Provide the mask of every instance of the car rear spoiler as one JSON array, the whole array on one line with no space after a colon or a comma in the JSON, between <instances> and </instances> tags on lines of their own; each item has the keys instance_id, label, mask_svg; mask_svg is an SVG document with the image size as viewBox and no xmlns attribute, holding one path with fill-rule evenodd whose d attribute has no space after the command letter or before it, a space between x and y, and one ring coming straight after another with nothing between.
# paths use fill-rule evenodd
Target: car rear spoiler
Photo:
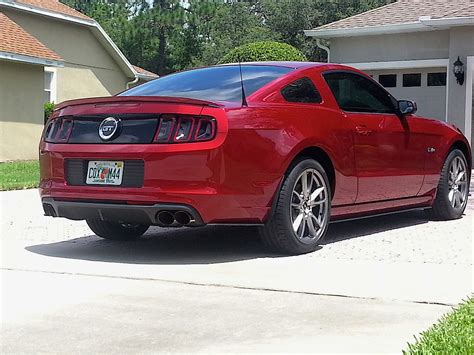
<instances>
[{"instance_id":1,"label":"car rear spoiler","mask_svg":"<svg viewBox=\"0 0 474 355\"><path fill-rule=\"evenodd\" d=\"M118 105L121 103L146 102L151 102L172 103L193 105L215 107L222 107L223 105L215 102L188 98L156 96L114 96L110 97L102 97L78 99L65 101L55 106L55 110L57 110L70 106L89 104L94 104L97 106L109 106Z\"/></svg>"}]
</instances>

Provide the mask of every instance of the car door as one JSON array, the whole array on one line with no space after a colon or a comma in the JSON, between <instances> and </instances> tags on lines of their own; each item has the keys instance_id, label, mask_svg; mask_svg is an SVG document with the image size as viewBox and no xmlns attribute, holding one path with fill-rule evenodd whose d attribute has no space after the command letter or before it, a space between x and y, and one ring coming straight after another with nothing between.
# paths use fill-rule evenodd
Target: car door
<instances>
[{"instance_id":1,"label":"car door","mask_svg":"<svg viewBox=\"0 0 474 355\"><path fill-rule=\"evenodd\" d=\"M396 116L394 100L383 88L373 81L359 73L348 71L335 71L325 73L324 77L345 117L352 124L355 164L358 180L358 191L356 203L360 203L386 200L416 196L422 186L424 175L424 149L423 134L410 125L410 117Z\"/></svg>"}]
</instances>

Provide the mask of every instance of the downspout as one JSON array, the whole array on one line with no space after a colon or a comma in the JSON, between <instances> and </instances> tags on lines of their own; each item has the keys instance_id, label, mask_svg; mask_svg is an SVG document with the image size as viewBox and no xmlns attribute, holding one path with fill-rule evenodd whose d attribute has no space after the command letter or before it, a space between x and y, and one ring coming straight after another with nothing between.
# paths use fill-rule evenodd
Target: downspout
<instances>
[{"instance_id":1,"label":"downspout","mask_svg":"<svg viewBox=\"0 0 474 355\"><path fill-rule=\"evenodd\" d=\"M327 52L327 62L330 63L330 48L326 46L321 43L320 38L317 38L316 41L317 46L323 50Z\"/></svg>"},{"instance_id":2,"label":"downspout","mask_svg":"<svg viewBox=\"0 0 474 355\"><path fill-rule=\"evenodd\" d=\"M131 87L129 86L135 84L138 82L139 78L136 74L134 80L131 81L126 83L126 88L127 90Z\"/></svg>"}]
</instances>

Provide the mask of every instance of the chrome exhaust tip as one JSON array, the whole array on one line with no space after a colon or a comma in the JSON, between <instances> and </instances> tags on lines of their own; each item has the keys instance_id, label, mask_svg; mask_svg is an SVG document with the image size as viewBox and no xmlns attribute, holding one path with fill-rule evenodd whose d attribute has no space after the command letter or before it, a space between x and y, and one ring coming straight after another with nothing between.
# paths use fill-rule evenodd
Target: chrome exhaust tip
<instances>
[{"instance_id":1,"label":"chrome exhaust tip","mask_svg":"<svg viewBox=\"0 0 474 355\"><path fill-rule=\"evenodd\" d=\"M175 218L171 212L167 211L160 211L157 215L157 219L159 223L163 225L168 226L173 224L175 220Z\"/></svg>"},{"instance_id":2,"label":"chrome exhaust tip","mask_svg":"<svg viewBox=\"0 0 474 355\"><path fill-rule=\"evenodd\" d=\"M191 217L187 212L181 211L177 211L174 215L174 219L177 220L175 221L181 225L188 225L191 221Z\"/></svg>"}]
</instances>

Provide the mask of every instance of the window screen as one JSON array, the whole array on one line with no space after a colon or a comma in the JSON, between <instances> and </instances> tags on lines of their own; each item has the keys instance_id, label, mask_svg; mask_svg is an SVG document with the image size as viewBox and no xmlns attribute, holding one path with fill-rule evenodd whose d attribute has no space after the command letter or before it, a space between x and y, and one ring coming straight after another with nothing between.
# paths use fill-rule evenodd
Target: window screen
<instances>
[{"instance_id":1,"label":"window screen","mask_svg":"<svg viewBox=\"0 0 474 355\"><path fill-rule=\"evenodd\" d=\"M330 72L323 75L334 96L338 104L342 110L350 112L385 113L394 113L394 106L390 95L377 84L361 75L345 72Z\"/></svg>"},{"instance_id":2,"label":"window screen","mask_svg":"<svg viewBox=\"0 0 474 355\"><path fill-rule=\"evenodd\" d=\"M321 103L322 101L320 94L313 83L310 79L305 77L295 81L285 87L280 91L285 100L289 102L310 103Z\"/></svg>"}]
</instances>

